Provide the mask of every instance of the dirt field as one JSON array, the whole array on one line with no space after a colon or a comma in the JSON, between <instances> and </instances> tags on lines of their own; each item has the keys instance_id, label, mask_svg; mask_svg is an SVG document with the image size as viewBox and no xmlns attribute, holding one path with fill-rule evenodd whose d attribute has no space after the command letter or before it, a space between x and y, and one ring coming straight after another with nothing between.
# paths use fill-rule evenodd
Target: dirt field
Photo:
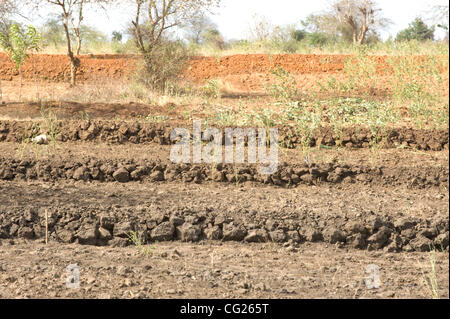
<instances>
[{"instance_id":1,"label":"dirt field","mask_svg":"<svg viewBox=\"0 0 450 319\"><path fill-rule=\"evenodd\" d=\"M170 161L171 146L170 133L176 126L192 130L192 118L208 120L208 107L215 109L218 101L196 104L182 103L90 102L50 99L44 105L53 112L43 115L43 104L31 101L16 103L17 77L6 58L0 54L0 74L5 102L0 108L0 298L394 298L449 298L449 143L448 127L414 127L405 112L394 127L378 132L354 123L337 132L330 119L313 132L308 142L308 156L302 147L303 136L286 125L278 125L280 146L278 171L271 175L261 175L256 164L175 164ZM188 72L197 82L218 77L236 93L221 98L220 105L238 103L240 108L251 108L269 101L261 92L261 83L269 79L270 63L283 66L304 82L343 73L345 56L278 56L249 56L193 59ZM86 82L109 78L125 81L137 61L132 57L83 57L80 79ZM69 89L62 82L67 76L66 57L40 56L35 60L40 79L46 78L45 91L54 90L56 98ZM80 269L80 289L66 288L67 266L76 264ZM32 66L26 64L26 94L33 95ZM40 133L53 137L46 146L31 142ZM373 264L378 270L379 286L370 289ZM385 72L383 56L376 59L380 74ZM374 137L384 142L373 148ZM448 94L448 88L438 88L443 95Z\"/></svg>"}]
</instances>

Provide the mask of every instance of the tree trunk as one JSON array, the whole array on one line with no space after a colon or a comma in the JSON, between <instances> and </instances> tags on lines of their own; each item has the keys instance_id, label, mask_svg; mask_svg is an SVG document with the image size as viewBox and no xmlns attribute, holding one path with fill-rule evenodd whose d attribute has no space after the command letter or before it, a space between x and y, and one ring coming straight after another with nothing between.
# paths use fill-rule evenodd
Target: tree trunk
<instances>
[{"instance_id":1,"label":"tree trunk","mask_svg":"<svg viewBox=\"0 0 450 319\"><path fill-rule=\"evenodd\" d=\"M32 55L32 65L34 76L35 85L36 97L37 101L41 100L40 99L39 92L39 88L37 74L35 66L34 55Z\"/></svg>"},{"instance_id":2,"label":"tree trunk","mask_svg":"<svg viewBox=\"0 0 450 319\"><path fill-rule=\"evenodd\" d=\"M71 72L70 73L70 86L72 87L76 85L76 73L79 63L76 62L79 61L74 55L72 48L69 29L68 22L69 24L69 19L68 15L64 10L64 20L63 24L65 32L67 45L68 54L70 61Z\"/></svg>"},{"instance_id":3,"label":"tree trunk","mask_svg":"<svg viewBox=\"0 0 450 319\"><path fill-rule=\"evenodd\" d=\"M20 65L19 67L20 82L19 91L19 101L23 100L22 99L22 87L23 83L22 70Z\"/></svg>"},{"instance_id":4,"label":"tree trunk","mask_svg":"<svg viewBox=\"0 0 450 319\"><path fill-rule=\"evenodd\" d=\"M358 44L363 44L365 41L366 36L368 31L368 27L364 25L363 25L359 35L358 38Z\"/></svg>"},{"instance_id":5,"label":"tree trunk","mask_svg":"<svg viewBox=\"0 0 450 319\"><path fill-rule=\"evenodd\" d=\"M76 34L77 44L76 55L78 56L80 55L81 45L81 37L78 31Z\"/></svg>"},{"instance_id":6,"label":"tree trunk","mask_svg":"<svg viewBox=\"0 0 450 319\"><path fill-rule=\"evenodd\" d=\"M71 58L71 64L70 81L70 86L72 87L76 86L76 74L77 68L75 62L74 63L73 58Z\"/></svg>"},{"instance_id":7,"label":"tree trunk","mask_svg":"<svg viewBox=\"0 0 450 319\"><path fill-rule=\"evenodd\" d=\"M79 58L74 56L73 53L71 53L69 54L70 62L70 86L72 87L76 86L76 73L80 65L80 60Z\"/></svg>"},{"instance_id":8,"label":"tree trunk","mask_svg":"<svg viewBox=\"0 0 450 319\"><path fill-rule=\"evenodd\" d=\"M79 5L78 19L78 23L76 27L74 25L73 27L77 41L77 45L76 54L77 56L80 55L81 45L81 41L80 26L84 18L83 15L83 6L84 2L82 0ZM73 24L73 19L72 22Z\"/></svg>"}]
</instances>

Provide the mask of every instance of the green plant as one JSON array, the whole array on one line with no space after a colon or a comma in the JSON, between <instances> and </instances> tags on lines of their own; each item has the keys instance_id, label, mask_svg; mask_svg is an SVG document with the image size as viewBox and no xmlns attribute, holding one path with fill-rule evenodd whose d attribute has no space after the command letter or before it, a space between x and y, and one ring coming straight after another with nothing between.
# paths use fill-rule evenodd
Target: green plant
<instances>
[{"instance_id":1,"label":"green plant","mask_svg":"<svg viewBox=\"0 0 450 319\"><path fill-rule=\"evenodd\" d=\"M284 103L288 103L293 101L298 98L299 92L297 87L297 83L294 77L287 71L281 67L276 68L278 69L271 70L271 74L275 76L275 82L265 87L267 93L273 97L277 102Z\"/></svg>"},{"instance_id":2,"label":"green plant","mask_svg":"<svg viewBox=\"0 0 450 319\"><path fill-rule=\"evenodd\" d=\"M267 129L268 129L275 126L276 124L275 116L275 112L270 109L266 108L261 111L255 112L253 115L253 120L256 124L261 125Z\"/></svg>"},{"instance_id":3,"label":"green plant","mask_svg":"<svg viewBox=\"0 0 450 319\"><path fill-rule=\"evenodd\" d=\"M230 126L235 125L237 120L235 112L231 109L221 108L215 108L213 111L213 115L212 122L223 126Z\"/></svg>"},{"instance_id":4,"label":"green plant","mask_svg":"<svg viewBox=\"0 0 450 319\"><path fill-rule=\"evenodd\" d=\"M367 55L365 51L361 51L357 56L349 58L344 65L344 70L348 78L346 83L341 84L341 90L345 92L356 91L362 91L367 92L367 89L374 87L374 81L376 74L376 63L373 58Z\"/></svg>"},{"instance_id":5,"label":"green plant","mask_svg":"<svg viewBox=\"0 0 450 319\"><path fill-rule=\"evenodd\" d=\"M311 145L312 140L317 129L320 128L321 119L321 115L313 112L309 112L305 110L295 117L296 129L300 137L302 153L306 162L309 163L309 152Z\"/></svg>"},{"instance_id":6,"label":"green plant","mask_svg":"<svg viewBox=\"0 0 450 319\"><path fill-rule=\"evenodd\" d=\"M155 91L164 92L171 83L175 83L179 78L184 68L187 64L190 53L183 43L170 41L163 41L152 46L154 47L148 49L143 56L143 63L138 68L135 76L138 83L142 83L147 87Z\"/></svg>"},{"instance_id":7,"label":"green plant","mask_svg":"<svg viewBox=\"0 0 450 319\"><path fill-rule=\"evenodd\" d=\"M143 255L148 257L153 255L153 251L154 251L156 247L154 246L144 247L145 243L145 240L143 239L141 233L140 235L137 231L133 231L128 234L129 241L136 246L139 252Z\"/></svg>"},{"instance_id":8,"label":"green plant","mask_svg":"<svg viewBox=\"0 0 450 319\"><path fill-rule=\"evenodd\" d=\"M397 34L396 41L402 41L419 40L417 41L434 40L434 33L435 29L433 25L433 27L429 27L425 24L421 18L415 18L415 20L409 24L408 28L401 31Z\"/></svg>"},{"instance_id":9,"label":"green plant","mask_svg":"<svg viewBox=\"0 0 450 319\"><path fill-rule=\"evenodd\" d=\"M182 112L182 116L185 121L190 120L192 116L191 115L191 110L185 110Z\"/></svg>"},{"instance_id":10,"label":"green plant","mask_svg":"<svg viewBox=\"0 0 450 319\"><path fill-rule=\"evenodd\" d=\"M140 121L144 121L152 123L160 123L168 120L169 117L166 115L156 115L148 114L145 118L141 116L138 116L138 118Z\"/></svg>"},{"instance_id":11,"label":"green plant","mask_svg":"<svg viewBox=\"0 0 450 319\"><path fill-rule=\"evenodd\" d=\"M429 261L430 267L429 271L426 275L425 273L422 265L422 272L424 283L432 299L439 299L440 297L439 293L439 289L436 272L436 249L433 247L429 253Z\"/></svg>"},{"instance_id":12,"label":"green plant","mask_svg":"<svg viewBox=\"0 0 450 319\"><path fill-rule=\"evenodd\" d=\"M25 152L30 144L31 143L32 143L34 147L34 151L36 159L40 158L39 157L39 149L38 145L36 141L33 141L34 138L40 134L42 128L40 123L32 123L32 124L26 127L22 135L21 140L20 154L22 159L25 154Z\"/></svg>"},{"instance_id":13,"label":"green plant","mask_svg":"<svg viewBox=\"0 0 450 319\"><path fill-rule=\"evenodd\" d=\"M295 133L299 138L303 156L306 162L310 161L309 160L309 152L314 134L319 127L320 129L322 118L322 114L318 111L320 104L316 105L314 107L306 108L306 102L303 100L295 103L291 103L284 113L285 113L284 120L287 122L293 122L293 124L289 124L293 127Z\"/></svg>"},{"instance_id":14,"label":"green plant","mask_svg":"<svg viewBox=\"0 0 450 319\"><path fill-rule=\"evenodd\" d=\"M410 56L404 57L388 57L387 62L391 70L390 82L394 99L399 105L408 104L411 116L417 124L422 125L430 120L433 109L437 109L444 108L448 103L448 97L440 89L445 86L445 82L448 81L448 77L443 76L443 71L448 69L448 58L441 56L428 56L424 57Z\"/></svg>"},{"instance_id":15,"label":"green plant","mask_svg":"<svg viewBox=\"0 0 450 319\"><path fill-rule=\"evenodd\" d=\"M88 113L84 111L80 110L78 113L81 119L82 120L89 121L90 118Z\"/></svg>"},{"instance_id":16,"label":"green plant","mask_svg":"<svg viewBox=\"0 0 450 319\"><path fill-rule=\"evenodd\" d=\"M221 97L221 94L220 89L218 85L218 81L213 79L210 79L204 86L200 87L200 92L205 96L208 98L212 98L217 99Z\"/></svg>"},{"instance_id":17,"label":"green plant","mask_svg":"<svg viewBox=\"0 0 450 319\"><path fill-rule=\"evenodd\" d=\"M29 52L32 51L38 52L40 49L40 45L42 40L40 35L37 31L36 28L30 25L25 29L17 24L11 24L8 34L0 33L0 47L4 49L9 54L11 59L15 64L16 71L19 71L20 79L19 96L19 100L21 100L23 82L22 65L29 56Z\"/></svg>"},{"instance_id":18,"label":"green plant","mask_svg":"<svg viewBox=\"0 0 450 319\"><path fill-rule=\"evenodd\" d=\"M36 139L33 143L34 143L35 158L37 162L39 160L40 152L38 142Z\"/></svg>"},{"instance_id":19,"label":"green plant","mask_svg":"<svg viewBox=\"0 0 450 319\"><path fill-rule=\"evenodd\" d=\"M28 132L28 128L26 128L24 134L21 139L20 157L23 159L25 151L28 147L28 145L30 142L30 138L28 137L29 133Z\"/></svg>"},{"instance_id":20,"label":"green plant","mask_svg":"<svg viewBox=\"0 0 450 319\"><path fill-rule=\"evenodd\" d=\"M57 125L57 121L58 121L56 113L54 113L51 107L47 108L43 106L41 106L41 111L40 109L41 116L44 120L45 126L51 141L53 147L53 151L56 152L57 143L56 142L56 137L59 132L59 130Z\"/></svg>"},{"instance_id":21,"label":"green plant","mask_svg":"<svg viewBox=\"0 0 450 319\"><path fill-rule=\"evenodd\" d=\"M237 186L241 185L240 184L239 170L237 168L235 164L233 164L233 173L236 187Z\"/></svg>"}]
</instances>

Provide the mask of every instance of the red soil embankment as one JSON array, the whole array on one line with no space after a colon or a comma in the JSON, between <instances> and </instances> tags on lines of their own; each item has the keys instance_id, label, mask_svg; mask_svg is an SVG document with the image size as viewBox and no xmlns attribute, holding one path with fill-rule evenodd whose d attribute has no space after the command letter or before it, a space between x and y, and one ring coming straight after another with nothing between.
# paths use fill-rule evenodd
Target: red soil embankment
<instances>
[{"instance_id":1,"label":"red soil embankment","mask_svg":"<svg viewBox=\"0 0 450 319\"><path fill-rule=\"evenodd\" d=\"M80 66L77 75L79 81L92 81L100 78L113 79L120 79L125 78L133 72L137 60L131 56L110 55L96 56L90 55L80 56ZM53 82L61 82L70 79L70 61L67 55L54 55L40 54L38 55L31 55L23 65L22 70L24 79L33 81L35 73L40 80L47 80ZM4 53L0 53L0 80L11 80L19 74L9 57Z\"/></svg>"},{"instance_id":2,"label":"red soil embankment","mask_svg":"<svg viewBox=\"0 0 450 319\"><path fill-rule=\"evenodd\" d=\"M232 75L269 74L271 70L281 67L290 72L298 74L316 74L339 73L344 72L345 64L351 56L347 55L322 55L288 54L271 55L265 54L247 54L245 55L235 55L218 58L214 57L193 57L190 62L186 73L187 77L191 78L195 81L224 77ZM80 57L80 67L78 71L78 81L94 81L100 79L126 79L132 74L138 60L138 56L124 55L84 55ZM64 55L43 55L33 55L26 61L22 67L24 79L33 81L35 72L39 79L54 82L68 81L70 74L69 58ZM11 80L19 74L15 69L14 65L6 54L0 52L0 80ZM376 65L377 73L389 72L390 67L386 56L371 56ZM421 59L428 58L421 56L417 58L419 64Z\"/></svg>"},{"instance_id":3,"label":"red soil embankment","mask_svg":"<svg viewBox=\"0 0 450 319\"><path fill-rule=\"evenodd\" d=\"M221 58L209 57L198 57L193 59L190 64L189 74L196 79L205 79L230 75L246 74L253 73L268 73L275 68L282 67L287 71L299 74L330 73L343 72L345 61L351 56L345 55L311 55L289 54L278 55L256 54L251 55L238 55L226 56Z\"/></svg>"}]
</instances>

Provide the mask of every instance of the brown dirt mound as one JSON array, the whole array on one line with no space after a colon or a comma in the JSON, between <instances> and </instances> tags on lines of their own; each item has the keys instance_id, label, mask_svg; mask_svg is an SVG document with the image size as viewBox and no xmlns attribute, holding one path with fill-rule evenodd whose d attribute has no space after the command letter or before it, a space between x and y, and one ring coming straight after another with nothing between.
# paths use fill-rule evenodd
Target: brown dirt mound
<instances>
[{"instance_id":1,"label":"brown dirt mound","mask_svg":"<svg viewBox=\"0 0 450 319\"><path fill-rule=\"evenodd\" d=\"M136 144L153 142L162 145L171 145L170 134L175 127L184 127L189 128L193 124L185 123L156 124L141 122L120 122L96 120L82 121L63 120L55 123L55 137L58 142L89 141L98 141L118 144L127 143L132 143ZM449 130L424 130L408 128L392 128L384 133L380 133L379 139L384 141L380 146L387 148L405 147L414 149L439 151L448 148L449 140ZM367 128L351 127L343 129L341 134L335 133L332 127L324 127L316 131L310 143L310 147L331 146L341 145L350 148L369 148L374 135ZM31 134L51 134L37 121L0 121L0 142L21 142ZM301 146L301 135L288 127L279 127L279 141L284 148L295 148Z\"/></svg>"},{"instance_id":2,"label":"brown dirt mound","mask_svg":"<svg viewBox=\"0 0 450 319\"><path fill-rule=\"evenodd\" d=\"M0 162L0 180L31 180L52 181L63 180L113 182L126 183L136 181L153 183L160 182L204 183L213 182L237 185L247 182L257 185L265 184L289 188L299 185L336 184L363 184L397 186L402 185L412 188L439 187L444 188L448 187L449 167L424 165L415 167L406 166L381 167L366 165L352 165L335 163L311 164L295 164L281 163L277 172L271 175L260 175L257 165L241 165L237 166L218 164L213 169L211 165L173 164L159 159L139 161L129 160L100 160L95 158L60 160L36 160L6 159L2 158Z\"/></svg>"},{"instance_id":3,"label":"brown dirt mound","mask_svg":"<svg viewBox=\"0 0 450 319\"><path fill-rule=\"evenodd\" d=\"M197 242L203 240L241 241L249 243L260 243L269 242L280 243L289 242L295 245L306 242L324 242L342 247L373 250L384 249L390 252L409 251L428 251L433 244L445 250L448 246L448 220L443 202L437 205L433 204L433 214L426 217L406 215L393 209L398 203L382 203L387 199L369 195L354 186L347 189L333 189L325 198L310 188L307 197L280 191L268 195L264 188L250 188L236 191L242 194L237 197L229 190L221 195L222 188L203 186L196 191L192 188L187 190L177 184L163 185L155 191L142 184L126 188L89 187L80 185L76 187L66 184L44 188L39 185L23 185L11 183L5 193L0 195L3 205L0 205L0 238L44 239L45 211L48 216L49 240L67 243L76 242L83 245L102 245L125 246L130 244L128 236L133 231L137 231L144 236L146 241L159 242L178 240L188 242ZM346 207L342 213L336 205L331 212L328 205L337 199L350 194L357 198L364 197L363 203L369 197L380 204L375 212L365 206L354 211ZM24 197L32 197L34 204L15 204L6 196L17 189L21 187ZM272 198L280 197L284 200L265 205L269 198L257 200L263 194ZM134 205L145 197L151 201L143 205ZM411 199L415 197L412 191L400 196ZM50 206L47 197L60 204ZM360 201L356 200L348 205L355 208ZM435 197L440 194L432 191L427 195ZM210 198L216 198L215 204L211 205Z\"/></svg>"}]
</instances>

